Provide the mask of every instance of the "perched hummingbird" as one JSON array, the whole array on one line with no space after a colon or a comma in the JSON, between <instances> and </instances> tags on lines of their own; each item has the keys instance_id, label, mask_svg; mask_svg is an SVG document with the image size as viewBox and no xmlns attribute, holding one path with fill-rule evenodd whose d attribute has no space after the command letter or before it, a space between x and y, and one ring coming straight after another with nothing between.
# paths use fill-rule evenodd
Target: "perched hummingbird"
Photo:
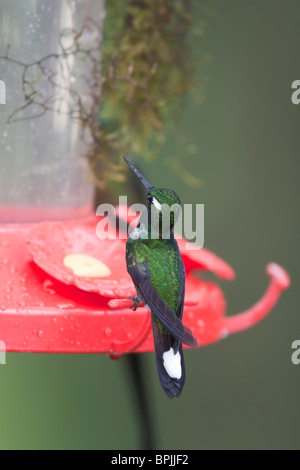
<instances>
[{"instance_id":1,"label":"perched hummingbird","mask_svg":"<svg viewBox=\"0 0 300 470\"><path fill-rule=\"evenodd\" d=\"M182 343L192 347L198 347L197 341L193 336L191 330L183 325L182 320L185 291L185 269L177 243L174 237L174 224L180 215L181 207L180 199L173 190L164 188L156 188L150 185L135 167L124 157L125 161L141 181L147 190L147 210L141 214L137 227L128 238L126 246L126 255L127 269L135 285L137 296L132 298L135 308L143 303L151 309L153 334L157 367L161 385L169 398L177 397L181 394L185 381L185 368L183 354Z\"/></svg>"}]
</instances>

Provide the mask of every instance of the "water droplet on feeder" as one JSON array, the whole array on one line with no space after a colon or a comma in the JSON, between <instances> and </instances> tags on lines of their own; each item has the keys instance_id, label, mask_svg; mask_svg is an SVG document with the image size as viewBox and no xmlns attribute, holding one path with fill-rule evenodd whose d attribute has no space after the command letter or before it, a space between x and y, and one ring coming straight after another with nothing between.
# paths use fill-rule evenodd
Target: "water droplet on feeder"
<instances>
[{"instance_id":1,"label":"water droplet on feeder","mask_svg":"<svg viewBox=\"0 0 300 470\"><path fill-rule=\"evenodd\" d=\"M112 331L110 328L106 328L105 330L105 334L108 338L109 336L110 338Z\"/></svg>"},{"instance_id":2,"label":"water droplet on feeder","mask_svg":"<svg viewBox=\"0 0 300 470\"><path fill-rule=\"evenodd\" d=\"M56 291L52 288L54 285L52 281L48 279L43 282L43 287L44 291L53 295Z\"/></svg>"},{"instance_id":3,"label":"water droplet on feeder","mask_svg":"<svg viewBox=\"0 0 300 470\"><path fill-rule=\"evenodd\" d=\"M71 303L61 303L57 305L58 308L63 309L67 309L74 308L74 305Z\"/></svg>"}]
</instances>

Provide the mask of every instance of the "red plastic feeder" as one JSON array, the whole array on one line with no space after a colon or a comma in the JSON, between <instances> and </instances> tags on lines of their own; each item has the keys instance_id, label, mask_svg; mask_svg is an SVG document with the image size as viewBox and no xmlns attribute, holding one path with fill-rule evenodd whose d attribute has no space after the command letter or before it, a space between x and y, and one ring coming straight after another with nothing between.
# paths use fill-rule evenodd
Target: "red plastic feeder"
<instances>
[{"instance_id":1,"label":"red plastic feeder","mask_svg":"<svg viewBox=\"0 0 300 470\"><path fill-rule=\"evenodd\" d=\"M7 351L73 353L109 353L113 358L129 352L154 351L151 329L151 317L147 308L132 309L132 301L125 298L136 293L126 269L125 254L125 240L97 240L96 229L99 218L92 217L81 221L59 222L44 222L34 225L5 225L0 227L0 252L2 279L0 298L0 324L1 340L5 343ZM230 334L249 328L266 316L279 299L281 292L289 286L289 277L285 270L276 264L268 264L267 273L271 278L270 284L262 299L249 310L234 316L226 317L224 296L218 285L194 276L196 272L208 270L225 279L233 279L234 275L232 268L214 254L205 249L197 251L186 250L186 241L178 240L187 272L186 297L183 321L192 331L200 346L220 340Z\"/></svg>"}]
</instances>

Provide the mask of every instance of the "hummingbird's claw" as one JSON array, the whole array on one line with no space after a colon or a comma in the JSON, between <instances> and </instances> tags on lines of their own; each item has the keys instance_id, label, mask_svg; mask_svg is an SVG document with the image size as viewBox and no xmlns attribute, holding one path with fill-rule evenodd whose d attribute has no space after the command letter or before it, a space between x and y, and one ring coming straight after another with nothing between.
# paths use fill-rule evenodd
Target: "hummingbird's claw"
<instances>
[{"instance_id":1,"label":"hummingbird's claw","mask_svg":"<svg viewBox=\"0 0 300 470\"><path fill-rule=\"evenodd\" d=\"M127 298L131 300L133 305L130 307L134 310L132 311L136 311L139 306L143 306L144 304L144 302L139 299L141 298L137 297L131 296Z\"/></svg>"},{"instance_id":2,"label":"hummingbird's claw","mask_svg":"<svg viewBox=\"0 0 300 470\"><path fill-rule=\"evenodd\" d=\"M137 309L137 303L133 297L132 299L131 299L133 303L133 308L132 306L133 311L136 311Z\"/></svg>"}]
</instances>

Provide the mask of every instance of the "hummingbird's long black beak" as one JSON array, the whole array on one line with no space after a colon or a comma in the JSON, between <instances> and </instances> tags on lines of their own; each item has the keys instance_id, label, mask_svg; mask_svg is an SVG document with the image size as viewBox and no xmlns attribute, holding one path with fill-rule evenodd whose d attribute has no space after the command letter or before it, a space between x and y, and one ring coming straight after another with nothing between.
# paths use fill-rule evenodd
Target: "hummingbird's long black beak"
<instances>
[{"instance_id":1,"label":"hummingbird's long black beak","mask_svg":"<svg viewBox=\"0 0 300 470\"><path fill-rule=\"evenodd\" d=\"M151 186L150 184L133 165L124 155L124 159L128 165L138 177L144 185L148 191L152 188L152 184Z\"/></svg>"}]
</instances>

